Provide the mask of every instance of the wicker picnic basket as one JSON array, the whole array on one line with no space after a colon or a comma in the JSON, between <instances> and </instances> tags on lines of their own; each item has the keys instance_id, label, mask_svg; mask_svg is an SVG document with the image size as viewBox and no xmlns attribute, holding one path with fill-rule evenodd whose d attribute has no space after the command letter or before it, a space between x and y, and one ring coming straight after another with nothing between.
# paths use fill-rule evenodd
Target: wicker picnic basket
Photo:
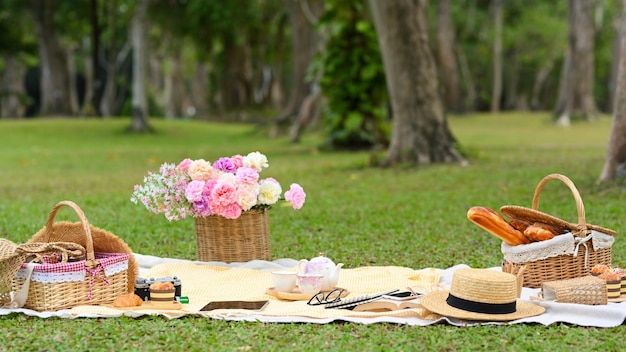
<instances>
[{"instance_id":1,"label":"wicker picnic basket","mask_svg":"<svg viewBox=\"0 0 626 352\"><path fill-rule=\"evenodd\" d=\"M525 266L524 275L524 287L539 288L545 282L582 277L589 275L592 267L597 264L611 265L612 257L612 245L616 232L606 228L586 223L584 204L578 190L569 178L560 174L550 174L542 179L537 186L532 201L532 208L510 205L501 207L500 211L508 218L522 220L532 223L539 222L550 225L566 235L554 236L551 241L559 241L569 233L574 236L567 254L557 255L530 261L522 262L511 261L514 266ZM577 223L571 223L542 212L538 210L540 195L544 185L552 180L558 180L565 184L570 190L574 197L578 216ZM513 246L517 250L528 248L533 248L538 244L547 244L548 240L524 245ZM503 254L506 246L503 243Z\"/></svg>"},{"instance_id":2,"label":"wicker picnic basket","mask_svg":"<svg viewBox=\"0 0 626 352\"><path fill-rule=\"evenodd\" d=\"M229 219L216 215L195 218L196 236L196 249L197 259L202 261L237 262L244 262L257 259L266 260L271 259L270 244L269 209L255 209L243 212L239 218Z\"/></svg>"},{"instance_id":3,"label":"wicker picnic basket","mask_svg":"<svg viewBox=\"0 0 626 352\"><path fill-rule=\"evenodd\" d=\"M16 292L28 282L29 286L27 299L23 307L39 311L51 311L70 308L80 305L95 305L112 303L117 296L128 292L128 279L129 259L131 255L127 253L104 253L94 252L94 246L90 224L80 207L71 201L63 201L56 204L50 213L44 228L45 237L50 238L57 229L58 225L65 226L70 223L64 222L54 225L54 218L61 207L67 206L73 209L79 217L85 240L86 258L81 260L46 264L23 264L13 280L13 287Z\"/></svg>"}]
</instances>

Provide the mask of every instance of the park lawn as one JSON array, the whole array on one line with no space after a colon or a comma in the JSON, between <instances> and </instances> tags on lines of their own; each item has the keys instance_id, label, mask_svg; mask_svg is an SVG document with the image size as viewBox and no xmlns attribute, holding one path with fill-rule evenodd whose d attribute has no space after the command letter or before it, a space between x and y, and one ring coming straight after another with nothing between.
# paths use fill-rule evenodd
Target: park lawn
<instances>
[{"instance_id":1,"label":"park lawn","mask_svg":"<svg viewBox=\"0 0 626 352\"><path fill-rule=\"evenodd\" d=\"M177 162L185 158L213 159L257 150L267 155L271 166L260 175L278 179L286 189L292 181L301 184L307 193L307 202L300 212L280 205L270 210L272 258L310 258L322 252L345 267L399 265L418 269L428 267L444 268L462 263L477 267L497 266L501 263L500 241L469 222L465 215L468 208L478 204L496 209L507 204L530 206L536 184L547 174L560 173L572 178L583 198L588 222L616 230L619 234L613 249L613 264L626 267L626 243L621 239L626 221L624 202L626 190L624 183L595 184L604 161L611 122L608 117L563 128L551 125L549 114L514 114L453 116L448 121L461 149L468 157L469 166L440 165L386 169L369 167L369 161L381 157L367 152L326 152L319 149L323 137L314 132L308 133L300 144L290 144L287 137L269 138L267 128L252 125L152 120L157 134L130 135L125 132L128 119L70 119L0 120L0 237L23 243L42 227L51 208L59 200L70 199L81 206L92 224L108 230L123 238L135 252L160 256L195 259L195 240L192 219L172 223L129 201L133 186L164 162ZM578 327L565 324L455 327L442 324L426 327L414 327L392 324L275 324L221 321L192 317L170 320L160 317L101 319L43 319L14 314L0 317L0 350L162 350L166 348L178 350L363 350L556 350L614 350L622 346L623 327L608 329ZM540 210L576 222L576 209L569 188L552 180L541 193ZM77 220L69 210L58 213L58 220Z\"/></svg>"}]
</instances>

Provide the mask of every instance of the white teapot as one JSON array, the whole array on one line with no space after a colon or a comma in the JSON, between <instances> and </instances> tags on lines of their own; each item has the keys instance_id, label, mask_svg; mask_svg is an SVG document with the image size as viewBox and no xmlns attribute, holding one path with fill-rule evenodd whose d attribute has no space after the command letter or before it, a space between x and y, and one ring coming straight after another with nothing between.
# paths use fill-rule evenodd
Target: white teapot
<instances>
[{"instance_id":1,"label":"white teapot","mask_svg":"<svg viewBox=\"0 0 626 352\"><path fill-rule=\"evenodd\" d=\"M335 288L338 282L339 276L339 270L343 265L343 263L336 264L330 259L326 257L321 252L318 257L314 258L309 261L305 259L300 260L298 264L298 272L305 274L321 274L323 275L321 291L329 291Z\"/></svg>"}]
</instances>

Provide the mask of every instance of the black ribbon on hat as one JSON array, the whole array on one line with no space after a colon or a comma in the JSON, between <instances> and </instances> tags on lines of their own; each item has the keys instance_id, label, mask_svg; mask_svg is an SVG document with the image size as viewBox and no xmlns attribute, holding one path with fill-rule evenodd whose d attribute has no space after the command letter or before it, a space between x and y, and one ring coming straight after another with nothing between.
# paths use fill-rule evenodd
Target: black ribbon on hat
<instances>
[{"instance_id":1,"label":"black ribbon on hat","mask_svg":"<svg viewBox=\"0 0 626 352\"><path fill-rule=\"evenodd\" d=\"M446 302L451 306L460 309L477 313L496 314L507 314L516 312L516 301L508 303L487 303L472 301L457 297L451 294L449 294Z\"/></svg>"}]
</instances>

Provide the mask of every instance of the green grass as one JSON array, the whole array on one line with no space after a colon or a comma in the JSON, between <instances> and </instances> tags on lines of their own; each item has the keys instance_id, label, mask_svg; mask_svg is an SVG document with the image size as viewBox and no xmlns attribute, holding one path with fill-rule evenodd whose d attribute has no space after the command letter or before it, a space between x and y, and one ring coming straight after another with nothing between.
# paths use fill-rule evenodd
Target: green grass
<instances>
[{"instance_id":1,"label":"green grass","mask_svg":"<svg viewBox=\"0 0 626 352\"><path fill-rule=\"evenodd\" d=\"M42 227L53 204L67 198L81 205L91 223L121 236L137 253L195 259L195 237L192 220L171 223L128 201L134 185L150 170L155 171L162 162L177 162L186 157L212 159L259 150L268 156L271 165L262 175L275 177L286 187L294 181L304 186L308 200L300 212L276 205L270 213L272 257L311 258L321 252L350 268L366 265L397 265L415 268L433 267L444 268L461 262L477 267L497 266L502 261L498 240L469 222L464 215L470 206L481 205L497 208L508 204L530 206L535 187L542 177L551 173L564 173L575 182L583 198L588 221L624 233L626 188L623 183L595 184L604 161L611 121L607 118L562 128L550 124L548 114L507 114L452 117L448 121L464 152L469 156L470 166L439 165L388 169L369 168L370 153L324 153L317 149L322 137L308 133L301 144L290 144L287 138L268 139L268 132L255 126L179 121L152 120L158 132L153 135L130 135L124 132L129 122L121 119L103 120L68 119L0 121L0 237L23 243ZM163 346L176 350L351 350L374 351L389 348L400 350L569 350L614 350L623 345L624 328L603 329L557 324L548 327L537 325L455 327L442 324L426 327L414 327L392 324L273 324L219 321L194 317L170 320L159 317L104 319L43 319L14 314L0 317L0 350L163 350ZM541 196L540 209L559 217L576 222L576 209L569 189L555 180L545 186ZM626 267L625 244L620 235L613 248L614 264ZM59 212L57 219L77 220L69 210Z\"/></svg>"}]
</instances>

